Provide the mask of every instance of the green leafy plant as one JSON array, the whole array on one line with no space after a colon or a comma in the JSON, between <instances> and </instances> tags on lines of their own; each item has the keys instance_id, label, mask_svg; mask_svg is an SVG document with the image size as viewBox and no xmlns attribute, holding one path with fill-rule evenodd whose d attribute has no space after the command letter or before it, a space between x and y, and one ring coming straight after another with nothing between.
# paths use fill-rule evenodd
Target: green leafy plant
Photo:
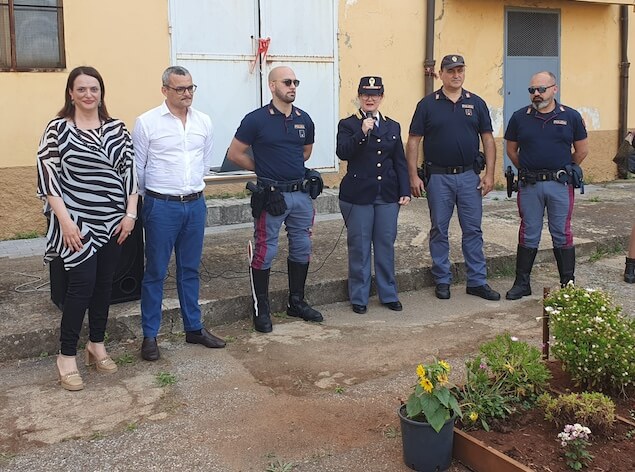
<instances>
[{"instance_id":1,"label":"green leafy plant","mask_svg":"<svg viewBox=\"0 0 635 472\"><path fill-rule=\"evenodd\" d=\"M265 470L265 472L290 472L295 468L295 464L291 463L292 462L286 463L284 463L277 459L276 463L270 463L268 467Z\"/></svg>"},{"instance_id":2,"label":"green leafy plant","mask_svg":"<svg viewBox=\"0 0 635 472\"><path fill-rule=\"evenodd\" d=\"M125 353L115 358L115 361L118 366L130 365L135 363L136 362L136 358L133 354L129 353Z\"/></svg>"},{"instance_id":3,"label":"green leafy plant","mask_svg":"<svg viewBox=\"0 0 635 472\"><path fill-rule=\"evenodd\" d=\"M460 403L464 412L462 421L464 429L471 429L481 427L487 431L491 430L489 424L492 420L505 418L515 411L501 391L502 378L497 380L491 377L487 365L479 355L473 359L466 362L466 382L459 391L460 397Z\"/></svg>"},{"instance_id":4,"label":"green leafy plant","mask_svg":"<svg viewBox=\"0 0 635 472\"><path fill-rule=\"evenodd\" d=\"M562 361L564 369L568 372L575 383L589 390L597 390L625 394L627 389L635 384L635 319L623 315L621 307L614 304L609 294L602 291L581 288L570 285L552 293L545 301L545 309L550 317L551 333L553 337L551 344L553 356Z\"/></svg>"},{"instance_id":5,"label":"green leafy plant","mask_svg":"<svg viewBox=\"0 0 635 472\"><path fill-rule=\"evenodd\" d=\"M415 421L428 422L436 432L440 431L446 421L454 416L462 418L461 408L456 397L458 388L449 382L450 365L442 360L436 360L432 363L425 365L419 364L416 369L418 379L406 404L407 417Z\"/></svg>"},{"instance_id":6,"label":"green leafy plant","mask_svg":"<svg viewBox=\"0 0 635 472\"><path fill-rule=\"evenodd\" d=\"M545 420L553 422L556 427L561 428L567 424L578 423L587 425L591 428L599 435L607 435L612 429L616 420L615 413L615 404L610 398L603 394L598 392L585 392L581 393L564 394L553 397L547 393L540 396L538 400L538 404L545 412Z\"/></svg>"},{"instance_id":7,"label":"green leafy plant","mask_svg":"<svg viewBox=\"0 0 635 472\"><path fill-rule=\"evenodd\" d=\"M177 381L177 377L173 374L168 372L164 372L162 371L157 374L155 378L159 386L162 387L175 384Z\"/></svg>"},{"instance_id":8,"label":"green leafy plant","mask_svg":"<svg viewBox=\"0 0 635 472\"><path fill-rule=\"evenodd\" d=\"M551 375L548 369L541 360L541 352L536 348L507 333L498 336L493 340L480 346L480 351L484 357L483 361L493 380L500 385L499 392L513 404L517 404L527 408L533 406L538 396L547 386Z\"/></svg>"},{"instance_id":9,"label":"green leafy plant","mask_svg":"<svg viewBox=\"0 0 635 472\"><path fill-rule=\"evenodd\" d=\"M588 465L594 457L585 448L591 444L588 440L591 432L589 428L576 423L576 424L565 426L563 432L558 434L558 439L563 447L567 465L572 469L577 471Z\"/></svg>"},{"instance_id":10,"label":"green leafy plant","mask_svg":"<svg viewBox=\"0 0 635 472\"><path fill-rule=\"evenodd\" d=\"M462 407L466 413L462 421L466 429L480 427L489 431L491 421L504 419L521 408L526 409L534 405L540 393L547 387L550 376L550 372L542 362L540 350L506 333L479 347L480 353L473 359L466 362L466 381L459 393Z\"/></svg>"}]
</instances>

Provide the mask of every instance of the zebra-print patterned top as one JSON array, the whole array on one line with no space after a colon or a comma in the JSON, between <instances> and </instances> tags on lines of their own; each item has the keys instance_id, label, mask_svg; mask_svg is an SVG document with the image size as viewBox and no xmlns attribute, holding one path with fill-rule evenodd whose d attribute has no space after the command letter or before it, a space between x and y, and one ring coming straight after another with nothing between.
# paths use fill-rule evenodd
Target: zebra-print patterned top
<instances>
[{"instance_id":1,"label":"zebra-print patterned top","mask_svg":"<svg viewBox=\"0 0 635 472\"><path fill-rule=\"evenodd\" d=\"M137 192L137 181L133 161L134 155L131 138L123 122L115 119L109 119L97 130L80 130L65 118L56 118L47 125L39 146L37 157L38 180L37 195L44 200L44 212L49 218L46 249L44 261L49 262L60 255L67 270L80 264L90 257L111 238L116 227L125 215L128 196ZM65 247L60 225L46 199L47 195L62 197L70 216L83 234L83 249L77 252Z\"/></svg>"}]
</instances>

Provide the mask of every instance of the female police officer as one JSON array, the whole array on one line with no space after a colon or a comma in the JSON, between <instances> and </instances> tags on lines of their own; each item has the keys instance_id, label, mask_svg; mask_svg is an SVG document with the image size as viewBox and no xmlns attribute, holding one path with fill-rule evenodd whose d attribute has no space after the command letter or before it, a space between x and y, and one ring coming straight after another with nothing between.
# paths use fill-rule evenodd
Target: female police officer
<instances>
[{"instance_id":1,"label":"female police officer","mask_svg":"<svg viewBox=\"0 0 635 472\"><path fill-rule=\"evenodd\" d=\"M373 248L377 292L381 302L393 311L402 311L402 305L398 299L394 265L394 244L396 237L399 206L408 204L410 200L409 180L399 123L381 114L378 109L383 99L384 91L381 77L361 77L358 89L360 108L357 113L339 121L337 137L337 154L340 159L348 162L347 173L341 182L339 195L340 209L346 223L349 267L348 288L353 311L362 314L367 311L371 277L371 243Z\"/></svg>"}]
</instances>

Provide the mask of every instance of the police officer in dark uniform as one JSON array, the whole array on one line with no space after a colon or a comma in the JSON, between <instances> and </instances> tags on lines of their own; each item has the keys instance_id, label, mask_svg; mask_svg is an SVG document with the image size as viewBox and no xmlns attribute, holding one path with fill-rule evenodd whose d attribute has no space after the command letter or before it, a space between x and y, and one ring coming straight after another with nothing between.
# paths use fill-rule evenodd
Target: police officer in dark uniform
<instances>
[{"instance_id":1,"label":"police officer in dark uniform","mask_svg":"<svg viewBox=\"0 0 635 472\"><path fill-rule=\"evenodd\" d=\"M384 87L380 76L361 77L358 89L358 97L360 108L357 113L339 121L337 137L337 154L340 159L347 162L347 172L340 185L340 209L347 227L348 262L349 266L348 289L353 311L361 314L366 313L371 283L371 248L372 244L377 292L381 303L393 311L401 311L403 307L398 298L394 264L394 244L397 233L397 222L400 205L407 205L410 201L409 179L399 123L381 114L378 110L384 96Z\"/></svg>"},{"instance_id":2,"label":"police officer in dark uniform","mask_svg":"<svg viewBox=\"0 0 635 472\"><path fill-rule=\"evenodd\" d=\"M465 64L463 56L456 55L446 55L442 60L439 76L443 84L439 90L423 98L417 105L410 127L406 150L411 191L415 197L420 197L425 187L430 214L431 224L429 244L432 261L432 274L436 284L435 293L438 299L450 299L450 286L452 279L450 270L448 230L451 217L456 206L462 233L462 249L465 261L467 280L466 293L490 300L500 300L500 295L487 284L481 225L482 217L482 197L493 189L496 151L491 120L487 105L481 98L462 88L465 77ZM423 137L424 168L422 181L417 168L419 145ZM479 151L479 137L483 144L484 156ZM484 175L479 177L484 168Z\"/></svg>"},{"instance_id":3,"label":"police officer in dark uniform","mask_svg":"<svg viewBox=\"0 0 635 472\"><path fill-rule=\"evenodd\" d=\"M506 294L506 299L515 300L531 294L530 275L541 237L544 210L547 210L548 223L562 286L574 281L575 259L571 221L574 199L574 187L582 180L579 165L588 154L587 133L581 115L575 110L559 103L554 99L558 89L555 74L546 71L535 74L531 79L529 89L531 104L515 112L510 119L505 134L507 154L512 162L519 170L519 186L517 200L521 221L517 251L515 284Z\"/></svg>"},{"instance_id":4,"label":"police officer in dark uniform","mask_svg":"<svg viewBox=\"0 0 635 472\"><path fill-rule=\"evenodd\" d=\"M272 69L268 78L272 99L270 103L246 115L237 130L228 151L228 159L245 169L256 171L258 182L258 189L252 197L255 245L251 265L252 292L254 299L254 326L257 331L266 333L272 331L268 295L270 268L278 248L278 238L281 225L285 224L289 242L288 268L289 294L287 314L308 321L324 321L321 313L310 307L304 299L305 286L311 252L311 234L314 216L314 208L304 183L306 172L304 162L310 158L314 141L314 123L306 112L292 105L299 83L293 70L288 67L280 66ZM253 153L253 161L249 154L249 146Z\"/></svg>"}]
</instances>

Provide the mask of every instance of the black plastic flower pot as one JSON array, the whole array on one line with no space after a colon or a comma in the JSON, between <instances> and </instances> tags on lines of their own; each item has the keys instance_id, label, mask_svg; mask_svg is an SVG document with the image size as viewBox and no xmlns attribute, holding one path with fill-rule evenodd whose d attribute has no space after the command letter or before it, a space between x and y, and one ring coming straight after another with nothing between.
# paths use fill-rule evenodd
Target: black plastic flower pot
<instances>
[{"instance_id":1,"label":"black plastic flower pot","mask_svg":"<svg viewBox=\"0 0 635 472\"><path fill-rule=\"evenodd\" d=\"M410 420L406 415L406 408L404 404L397 410L400 420L404 463L410 468L418 472L440 472L445 471L451 466L453 445L455 416L449 419L438 433L428 423Z\"/></svg>"}]
</instances>

